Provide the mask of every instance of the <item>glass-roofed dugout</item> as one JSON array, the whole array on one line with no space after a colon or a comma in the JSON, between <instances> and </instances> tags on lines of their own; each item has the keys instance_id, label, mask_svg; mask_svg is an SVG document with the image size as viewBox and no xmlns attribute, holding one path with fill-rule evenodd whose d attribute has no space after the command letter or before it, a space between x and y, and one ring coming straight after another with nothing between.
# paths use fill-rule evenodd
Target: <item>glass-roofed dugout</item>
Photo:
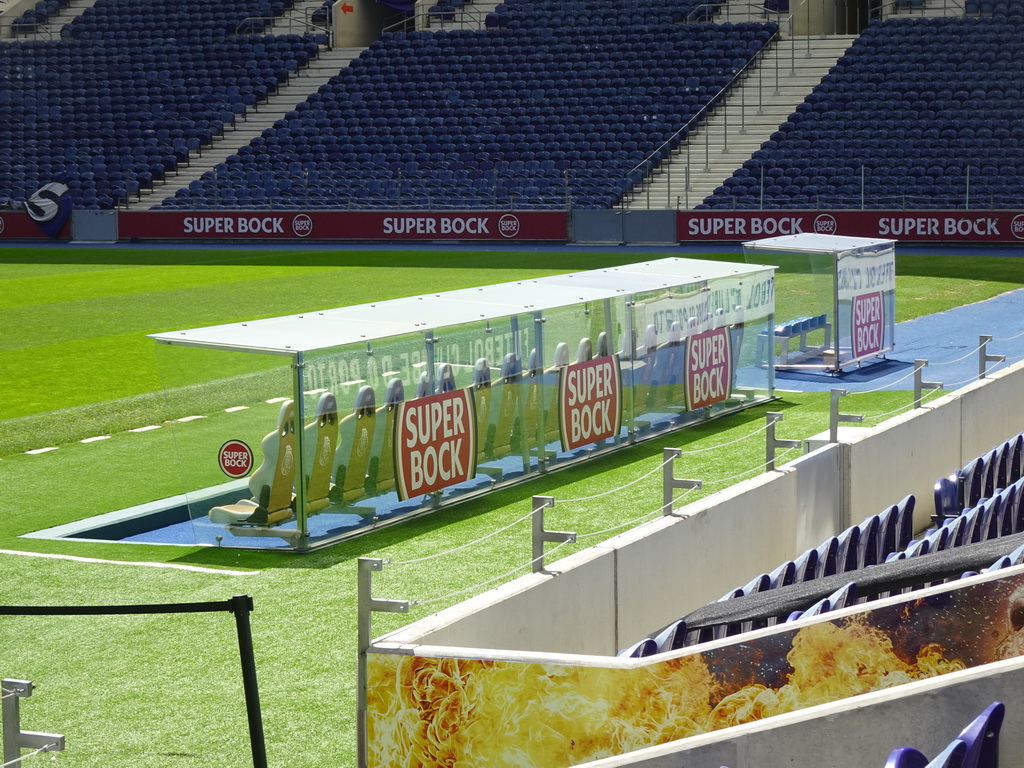
<instances>
[{"instance_id":1,"label":"glass-roofed dugout","mask_svg":"<svg viewBox=\"0 0 1024 768\"><path fill-rule=\"evenodd\" d=\"M307 550L352 536L698 422L759 403L772 396L772 370L756 361L757 337L773 328L774 267L671 258L661 260L275 318L153 335L167 397L185 399L201 418L172 424L189 514L197 542L212 545Z\"/></svg>"}]
</instances>

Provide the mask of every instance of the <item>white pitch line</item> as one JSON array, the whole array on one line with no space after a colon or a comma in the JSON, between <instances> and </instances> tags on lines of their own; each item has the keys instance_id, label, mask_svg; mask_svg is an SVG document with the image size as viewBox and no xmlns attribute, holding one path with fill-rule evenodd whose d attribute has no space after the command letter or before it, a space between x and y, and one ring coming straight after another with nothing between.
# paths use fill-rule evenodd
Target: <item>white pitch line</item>
<instances>
[{"instance_id":1,"label":"white pitch line","mask_svg":"<svg viewBox=\"0 0 1024 768\"><path fill-rule=\"evenodd\" d=\"M223 409L227 413L232 413L242 411L250 408L247 406L236 406L227 408Z\"/></svg>"},{"instance_id":2,"label":"white pitch line","mask_svg":"<svg viewBox=\"0 0 1024 768\"><path fill-rule=\"evenodd\" d=\"M109 435L101 435L80 440L81 443L86 444L106 440L112 437Z\"/></svg>"},{"instance_id":3,"label":"white pitch line","mask_svg":"<svg viewBox=\"0 0 1024 768\"><path fill-rule=\"evenodd\" d=\"M27 454L30 455L36 455L52 451L58 450L58 446L50 446L52 447L47 447L29 450L24 452Z\"/></svg>"},{"instance_id":4,"label":"white pitch line","mask_svg":"<svg viewBox=\"0 0 1024 768\"><path fill-rule=\"evenodd\" d=\"M278 403L283 402L290 398L284 397L275 397L264 401L268 404L274 404Z\"/></svg>"},{"instance_id":5,"label":"white pitch line","mask_svg":"<svg viewBox=\"0 0 1024 768\"><path fill-rule=\"evenodd\" d=\"M130 432L139 433L154 430L162 428L157 425L149 425L143 427L127 430Z\"/></svg>"},{"instance_id":6,"label":"white pitch line","mask_svg":"<svg viewBox=\"0 0 1024 768\"><path fill-rule=\"evenodd\" d=\"M209 568L171 563L138 562L134 561L119 561L58 554L29 552L0 549L0 554L15 555L51 559L55 559L94 564L124 565L174 569L194 572L238 576L254 575L260 573L259 571L243 571Z\"/></svg>"},{"instance_id":7,"label":"white pitch line","mask_svg":"<svg viewBox=\"0 0 1024 768\"><path fill-rule=\"evenodd\" d=\"M180 423L185 423L206 418L206 416L200 415L193 415L184 417L174 420Z\"/></svg>"}]
</instances>

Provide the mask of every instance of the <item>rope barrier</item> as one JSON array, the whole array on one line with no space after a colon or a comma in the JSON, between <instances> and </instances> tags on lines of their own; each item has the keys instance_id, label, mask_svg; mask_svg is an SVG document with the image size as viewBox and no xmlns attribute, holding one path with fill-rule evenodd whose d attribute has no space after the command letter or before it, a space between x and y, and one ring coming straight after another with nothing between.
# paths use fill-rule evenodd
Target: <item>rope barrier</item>
<instances>
[{"instance_id":1,"label":"rope barrier","mask_svg":"<svg viewBox=\"0 0 1024 768\"><path fill-rule=\"evenodd\" d=\"M6 762L0 765L0 768L8 768L11 766L20 765L23 760L45 753L58 746L57 743L51 743L37 749L22 756Z\"/></svg>"},{"instance_id":2,"label":"rope barrier","mask_svg":"<svg viewBox=\"0 0 1024 768\"><path fill-rule=\"evenodd\" d=\"M407 565L419 563L442 557L465 549L487 540L498 534L508 530L531 518L536 512L540 511L541 507L530 512L507 525L479 538L447 550L434 554L408 560L385 560L386 564L393 565Z\"/></svg>"},{"instance_id":3,"label":"rope barrier","mask_svg":"<svg viewBox=\"0 0 1024 768\"><path fill-rule=\"evenodd\" d=\"M630 487L658 472L664 468L672 459L664 461L654 469L647 473L622 486L590 496L561 500L558 501L563 504L584 502L589 501L613 494Z\"/></svg>"},{"instance_id":4,"label":"rope barrier","mask_svg":"<svg viewBox=\"0 0 1024 768\"><path fill-rule=\"evenodd\" d=\"M455 591L439 597L422 600L413 600L409 602L409 606L425 606L448 600L455 597L472 592L480 588L505 579L526 568L530 568L535 563L552 554L562 547L572 542L566 541L558 544L544 554L500 575L472 586Z\"/></svg>"},{"instance_id":5,"label":"rope barrier","mask_svg":"<svg viewBox=\"0 0 1024 768\"><path fill-rule=\"evenodd\" d=\"M935 363L929 362L929 367L936 367L954 364L962 361L974 355L979 351L984 348L985 344L980 344L960 358L943 362L937 362Z\"/></svg>"},{"instance_id":6,"label":"rope barrier","mask_svg":"<svg viewBox=\"0 0 1024 768\"><path fill-rule=\"evenodd\" d=\"M864 418L867 420L873 420L886 418L890 416L908 411L914 409L914 404L912 401L910 404L904 405L890 411L875 415L864 414ZM941 390L930 390L929 392L922 395L921 400L922 404L924 402L926 397L930 396L933 392L938 392Z\"/></svg>"},{"instance_id":7,"label":"rope barrier","mask_svg":"<svg viewBox=\"0 0 1024 768\"><path fill-rule=\"evenodd\" d=\"M720 485L742 477L758 470L762 470L780 457L784 456L792 451L797 450L796 448L786 448L779 452L776 457L761 464L734 475L714 481L709 481L705 483L705 487Z\"/></svg>"},{"instance_id":8,"label":"rope barrier","mask_svg":"<svg viewBox=\"0 0 1024 768\"><path fill-rule=\"evenodd\" d=\"M514 521L483 536L447 550L422 557L405 560L384 560L389 565L408 565L421 563L447 556L477 545L530 519L538 510L533 510ZM559 499L560 504L582 503L602 498L623 491L661 471L673 459L667 459L648 472L621 486L594 495L567 499ZM749 439L766 430L769 425L763 425L754 431L728 442L686 451L681 451L682 455L694 455L731 446ZM615 530L663 512L666 505L662 505L659 509L646 513L630 522L622 524L600 531L583 534L578 534L578 538L590 537Z\"/></svg>"},{"instance_id":9,"label":"rope barrier","mask_svg":"<svg viewBox=\"0 0 1024 768\"><path fill-rule=\"evenodd\" d=\"M915 375L915 371L911 370L908 374L900 378L874 389L849 392L847 392L847 396L861 395L874 393L882 391L895 391L891 389L894 385L911 378Z\"/></svg>"},{"instance_id":10,"label":"rope barrier","mask_svg":"<svg viewBox=\"0 0 1024 768\"><path fill-rule=\"evenodd\" d=\"M1010 341L1015 340L1024 336L1024 331L1013 336L1007 337L993 337L991 341Z\"/></svg>"},{"instance_id":11,"label":"rope barrier","mask_svg":"<svg viewBox=\"0 0 1024 768\"><path fill-rule=\"evenodd\" d=\"M577 542L581 539L602 535L645 521L657 515L663 514L665 509L698 488L687 488L678 498L674 498L671 502L664 504L653 510L633 519L612 527L600 530L582 534L576 533Z\"/></svg>"}]
</instances>

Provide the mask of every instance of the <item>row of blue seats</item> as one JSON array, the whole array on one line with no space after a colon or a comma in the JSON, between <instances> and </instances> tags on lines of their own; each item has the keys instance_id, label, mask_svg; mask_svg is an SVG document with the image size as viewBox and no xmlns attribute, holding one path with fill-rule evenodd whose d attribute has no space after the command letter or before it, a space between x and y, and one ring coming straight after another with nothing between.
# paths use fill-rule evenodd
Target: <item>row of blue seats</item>
<instances>
[{"instance_id":1,"label":"row of blue seats","mask_svg":"<svg viewBox=\"0 0 1024 768\"><path fill-rule=\"evenodd\" d=\"M899 747L890 754L884 768L999 768L999 738L1005 714L1005 705L1000 702L994 702L975 718L931 761L919 749L912 747Z\"/></svg>"},{"instance_id":2,"label":"row of blue seats","mask_svg":"<svg viewBox=\"0 0 1024 768\"><path fill-rule=\"evenodd\" d=\"M27 10L11 23L12 34L26 34L34 32L52 16L57 14L61 9L69 6L70 0L39 0L31 9Z\"/></svg>"},{"instance_id":3,"label":"row of blue seats","mask_svg":"<svg viewBox=\"0 0 1024 768\"><path fill-rule=\"evenodd\" d=\"M719 602L837 575L850 573L886 561L890 555L904 550L912 541L915 498L910 495L900 502L827 540L817 547L809 549L793 560L783 563L770 573L759 575L746 584L727 593ZM618 656L639 657L673 650L737 634L755 627L748 622L689 630L684 619L680 619L651 638L647 638L619 652ZM856 586L852 581L803 610L769 620L762 620L758 626L767 626L837 609L857 601Z\"/></svg>"},{"instance_id":4,"label":"row of blue seats","mask_svg":"<svg viewBox=\"0 0 1024 768\"><path fill-rule=\"evenodd\" d=\"M976 457L947 477L941 478L936 482L934 490L935 512L933 519L939 525L948 518L959 516L965 510L976 505L985 498L994 496L998 491L1016 483L1024 477L1024 432L1007 440L982 455Z\"/></svg>"},{"instance_id":5,"label":"row of blue seats","mask_svg":"<svg viewBox=\"0 0 1024 768\"><path fill-rule=\"evenodd\" d=\"M964 510L960 514L942 519L939 524L922 538L915 541L913 547L908 549L906 557L942 551L966 544L976 543L1024 532L1024 496L1024 478L998 491L990 498L981 499L976 505ZM1011 559L1016 560L1016 552Z\"/></svg>"},{"instance_id":6,"label":"row of blue seats","mask_svg":"<svg viewBox=\"0 0 1024 768\"><path fill-rule=\"evenodd\" d=\"M769 574L762 574L747 584L728 593L719 602L762 593L840 574L849 574L852 578L833 592L805 610L769 618L721 623L693 628L684 617L656 634L620 651L619 656L645 656L673 650L812 615L816 615L855 603L858 599L856 572L873 566L910 560L987 542L1007 541L1005 552L979 564L987 572L1024 564L1024 544L1019 540L1024 531L1024 481L1023 477L953 517L948 517L919 539L912 539L913 496L907 498L901 504L848 529ZM896 592L904 592L943 582L945 575L936 582L926 581L910 586L901 585ZM977 575L976 569L958 572L961 577ZM895 593L889 590L879 594L883 596Z\"/></svg>"}]
</instances>

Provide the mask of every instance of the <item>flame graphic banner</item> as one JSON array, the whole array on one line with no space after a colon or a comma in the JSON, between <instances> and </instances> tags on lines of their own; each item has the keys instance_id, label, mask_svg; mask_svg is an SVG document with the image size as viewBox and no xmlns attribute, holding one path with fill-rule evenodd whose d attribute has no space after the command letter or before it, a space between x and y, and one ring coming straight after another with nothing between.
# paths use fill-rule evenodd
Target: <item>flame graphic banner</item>
<instances>
[{"instance_id":1,"label":"flame graphic banner","mask_svg":"<svg viewBox=\"0 0 1024 768\"><path fill-rule=\"evenodd\" d=\"M1012 576L869 610L851 616L761 636L710 650L654 656L647 664L601 666L371 653L368 660L367 758L370 768L397 766L569 766L987 663L1024 653L1024 630L1013 619L1024 604L1024 576Z\"/></svg>"}]
</instances>

